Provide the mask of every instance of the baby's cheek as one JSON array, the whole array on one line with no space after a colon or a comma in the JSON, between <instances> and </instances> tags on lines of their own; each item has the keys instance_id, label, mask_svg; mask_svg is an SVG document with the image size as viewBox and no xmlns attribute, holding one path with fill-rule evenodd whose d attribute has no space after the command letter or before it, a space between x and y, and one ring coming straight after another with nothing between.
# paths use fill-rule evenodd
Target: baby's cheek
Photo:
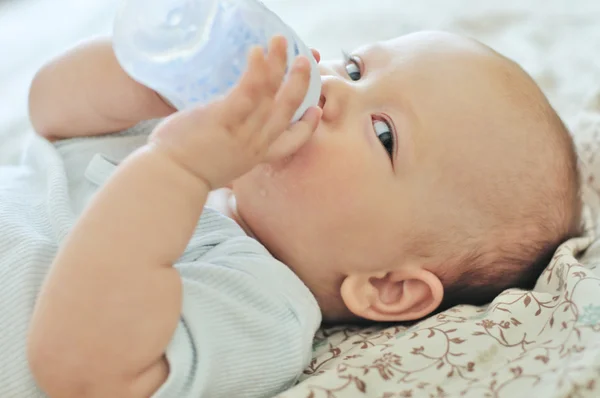
<instances>
[{"instance_id":1,"label":"baby's cheek","mask_svg":"<svg viewBox=\"0 0 600 398\"><path fill-rule=\"evenodd\" d=\"M314 137L294 154L279 164L273 166L272 182L285 190L290 200L301 198L308 200L315 200L339 206L339 201L348 196L360 196L360 190L366 187L366 182L373 179L368 176L374 171L369 165L368 157L364 147L352 142L342 140L342 135L335 136L332 134Z\"/></svg>"}]
</instances>

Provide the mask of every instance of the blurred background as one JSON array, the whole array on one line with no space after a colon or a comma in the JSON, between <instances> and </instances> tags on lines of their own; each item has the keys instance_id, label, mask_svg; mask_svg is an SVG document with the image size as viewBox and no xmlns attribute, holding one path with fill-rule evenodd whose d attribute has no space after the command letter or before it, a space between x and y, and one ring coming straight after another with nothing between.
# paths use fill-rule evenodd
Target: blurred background
<instances>
[{"instance_id":1,"label":"blurred background","mask_svg":"<svg viewBox=\"0 0 600 398\"><path fill-rule=\"evenodd\" d=\"M505 0L501 1L449 0L264 0L265 4L277 13L294 28L307 44L320 50L324 58L338 58L342 49L352 51L356 46L369 42L386 39L418 30L442 29L474 37L520 63L540 84L562 116L569 123L586 100L600 91L600 0ZM4 146L17 142L29 128L26 105L28 86L36 70L47 60L84 39L92 36L110 34L112 21L119 0L0 0L0 139Z\"/></svg>"}]
</instances>

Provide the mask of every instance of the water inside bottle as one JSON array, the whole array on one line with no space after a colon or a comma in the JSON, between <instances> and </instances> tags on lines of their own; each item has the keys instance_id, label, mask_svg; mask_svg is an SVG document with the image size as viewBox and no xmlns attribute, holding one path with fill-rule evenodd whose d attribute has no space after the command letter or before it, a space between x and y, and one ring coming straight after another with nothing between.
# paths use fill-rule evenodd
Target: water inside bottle
<instances>
[{"instance_id":1,"label":"water inside bottle","mask_svg":"<svg viewBox=\"0 0 600 398\"><path fill-rule=\"evenodd\" d=\"M140 54L144 54L149 62L162 64L170 63L179 59L192 57L202 52L203 48L211 39L211 33L214 29L214 24L221 20L229 2L208 1L204 2L186 1L177 5L166 12L164 10L156 9L143 13L138 17L139 27L134 39L134 46L139 50Z\"/></svg>"},{"instance_id":2,"label":"water inside bottle","mask_svg":"<svg viewBox=\"0 0 600 398\"><path fill-rule=\"evenodd\" d=\"M124 0L124 5L117 17L114 30L114 47L117 58L124 70L137 81L158 92L179 110L201 103L205 103L225 94L240 78L247 66L247 52L254 45L267 45L269 38L276 34L284 34L288 40L288 61L302 54L310 57L310 51L281 19L267 9L259 0ZM313 72L311 76L311 85L305 101L294 116L297 121L308 107L317 103L320 93L320 77L313 59Z\"/></svg>"}]
</instances>

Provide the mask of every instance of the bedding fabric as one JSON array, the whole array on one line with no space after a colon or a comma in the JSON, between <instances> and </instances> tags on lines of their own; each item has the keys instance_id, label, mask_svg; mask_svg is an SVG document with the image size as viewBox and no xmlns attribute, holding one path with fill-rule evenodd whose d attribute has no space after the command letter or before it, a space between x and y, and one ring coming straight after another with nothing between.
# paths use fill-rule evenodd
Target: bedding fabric
<instances>
[{"instance_id":1,"label":"bedding fabric","mask_svg":"<svg viewBox=\"0 0 600 398\"><path fill-rule=\"evenodd\" d=\"M320 330L314 345L314 358L297 385L280 396L285 398L422 397L600 397L600 243L596 239L600 210L600 53L600 3L596 0L504 0L500 2L465 0L368 0L265 0L266 4L294 27L307 44L318 48L325 59L338 57L341 49L351 51L362 44L424 29L442 29L474 37L516 60L536 79L573 132L581 158L584 187L586 235L563 244L540 278L534 291L507 290L485 307L459 306L410 327L338 327ZM0 88L0 164L15 160L20 141L31 131L26 115L27 86L36 69L50 57L87 36L108 33L117 0L83 2L75 0L11 0L0 2Z\"/></svg>"}]
</instances>

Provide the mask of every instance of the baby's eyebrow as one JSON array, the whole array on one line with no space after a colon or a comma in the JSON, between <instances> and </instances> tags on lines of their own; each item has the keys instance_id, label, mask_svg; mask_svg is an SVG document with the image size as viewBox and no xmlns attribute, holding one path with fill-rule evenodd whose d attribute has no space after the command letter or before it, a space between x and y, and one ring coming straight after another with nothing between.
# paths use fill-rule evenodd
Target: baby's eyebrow
<instances>
[{"instance_id":1,"label":"baby's eyebrow","mask_svg":"<svg viewBox=\"0 0 600 398\"><path fill-rule=\"evenodd\" d=\"M383 53L385 53L385 49L383 47L380 43L374 43L368 45L362 46L357 49L357 53L362 53L361 57L367 57L373 59L373 58L377 58Z\"/></svg>"}]
</instances>

